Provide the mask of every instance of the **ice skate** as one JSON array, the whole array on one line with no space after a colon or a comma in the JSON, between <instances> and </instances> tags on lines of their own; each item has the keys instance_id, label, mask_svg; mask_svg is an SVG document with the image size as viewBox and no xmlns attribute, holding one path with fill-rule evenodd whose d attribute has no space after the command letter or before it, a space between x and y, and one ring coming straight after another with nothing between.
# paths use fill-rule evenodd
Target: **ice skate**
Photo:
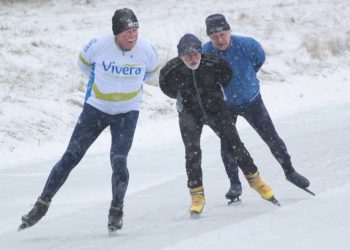
<instances>
[{"instance_id":1,"label":"ice skate","mask_svg":"<svg viewBox=\"0 0 350 250\"><path fill-rule=\"evenodd\" d=\"M240 202L241 201L239 197L242 193L242 189L241 184L231 184L231 185L225 196L227 200L228 199L229 200L228 205L230 205L234 203Z\"/></svg>"},{"instance_id":2,"label":"ice skate","mask_svg":"<svg viewBox=\"0 0 350 250\"><path fill-rule=\"evenodd\" d=\"M121 229L123 225L123 205L119 206L111 206L109 210L108 221L108 227L109 233L112 233L116 231Z\"/></svg>"},{"instance_id":3,"label":"ice skate","mask_svg":"<svg viewBox=\"0 0 350 250\"><path fill-rule=\"evenodd\" d=\"M312 195L315 196L315 194L311 191L308 188L310 184L310 181L305 177L301 175L297 172L296 171L292 171L292 172L285 173L286 177L286 179L298 187L302 189Z\"/></svg>"},{"instance_id":4,"label":"ice skate","mask_svg":"<svg viewBox=\"0 0 350 250\"><path fill-rule=\"evenodd\" d=\"M20 231L28 227L30 227L37 223L46 213L47 212L50 205L50 202L47 202L43 200L39 197L33 208L31 209L29 213L22 216L22 224L19 226L18 231Z\"/></svg>"},{"instance_id":5,"label":"ice skate","mask_svg":"<svg viewBox=\"0 0 350 250\"><path fill-rule=\"evenodd\" d=\"M251 187L257 191L263 199L269 201L278 206L280 206L280 204L276 199L272 190L264 181L260 176L258 170L256 173L249 175L247 175L245 176L249 183Z\"/></svg>"},{"instance_id":6,"label":"ice skate","mask_svg":"<svg viewBox=\"0 0 350 250\"><path fill-rule=\"evenodd\" d=\"M200 214L203 210L205 202L205 199L203 186L195 188L191 189L190 190L191 198L191 202L189 210L191 214L191 215L195 216Z\"/></svg>"}]
</instances>

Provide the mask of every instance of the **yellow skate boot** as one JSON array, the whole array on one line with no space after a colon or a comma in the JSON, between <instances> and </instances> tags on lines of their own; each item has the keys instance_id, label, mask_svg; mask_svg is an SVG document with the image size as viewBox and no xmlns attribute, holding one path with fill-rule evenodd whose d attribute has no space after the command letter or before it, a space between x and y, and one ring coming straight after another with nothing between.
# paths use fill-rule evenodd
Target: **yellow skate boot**
<instances>
[{"instance_id":1,"label":"yellow skate boot","mask_svg":"<svg viewBox=\"0 0 350 250\"><path fill-rule=\"evenodd\" d=\"M275 199L274 194L272 190L265 182L260 176L258 170L256 173L248 175L245 176L249 183L251 187L257 191L263 199L269 201L278 206L280 206L280 203Z\"/></svg>"},{"instance_id":2,"label":"yellow skate boot","mask_svg":"<svg viewBox=\"0 0 350 250\"><path fill-rule=\"evenodd\" d=\"M191 199L192 199L189 210L192 216L193 215L200 214L203 210L205 202L204 190L203 186L201 186L196 188L190 189Z\"/></svg>"}]
</instances>

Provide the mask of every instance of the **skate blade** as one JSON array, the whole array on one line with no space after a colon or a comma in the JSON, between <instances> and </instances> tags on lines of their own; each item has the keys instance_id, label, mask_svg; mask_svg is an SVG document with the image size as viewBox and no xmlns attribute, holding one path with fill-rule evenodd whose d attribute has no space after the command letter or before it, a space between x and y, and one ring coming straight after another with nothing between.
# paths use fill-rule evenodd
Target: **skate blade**
<instances>
[{"instance_id":1,"label":"skate blade","mask_svg":"<svg viewBox=\"0 0 350 250\"><path fill-rule=\"evenodd\" d=\"M229 200L228 203L229 206L234 205L241 202L241 199L238 197L234 197L236 198L229 198L230 202Z\"/></svg>"},{"instance_id":2,"label":"skate blade","mask_svg":"<svg viewBox=\"0 0 350 250\"><path fill-rule=\"evenodd\" d=\"M108 226L108 232L110 237L111 237L116 235L118 230L122 229L121 228L114 226Z\"/></svg>"},{"instance_id":3,"label":"skate blade","mask_svg":"<svg viewBox=\"0 0 350 250\"><path fill-rule=\"evenodd\" d=\"M109 232L113 232L117 231L121 229L121 227L115 226L108 226L108 230Z\"/></svg>"},{"instance_id":4,"label":"skate blade","mask_svg":"<svg viewBox=\"0 0 350 250\"><path fill-rule=\"evenodd\" d=\"M294 183L290 181L290 182L296 186L297 187L303 190L313 196L315 196L317 195L306 187L300 187L295 184Z\"/></svg>"},{"instance_id":5,"label":"skate blade","mask_svg":"<svg viewBox=\"0 0 350 250\"><path fill-rule=\"evenodd\" d=\"M314 196L316 196L315 193L314 193L307 188L301 188L301 189L310 194Z\"/></svg>"},{"instance_id":6,"label":"skate blade","mask_svg":"<svg viewBox=\"0 0 350 250\"><path fill-rule=\"evenodd\" d=\"M114 237L117 235L117 231L119 230L115 230L113 231L109 230L108 235L110 237Z\"/></svg>"},{"instance_id":7,"label":"skate blade","mask_svg":"<svg viewBox=\"0 0 350 250\"><path fill-rule=\"evenodd\" d=\"M273 197L268 200L269 201L275 205L279 207L281 207L281 205L277 199L273 196Z\"/></svg>"},{"instance_id":8,"label":"skate blade","mask_svg":"<svg viewBox=\"0 0 350 250\"><path fill-rule=\"evenodd\" d=\"M191 211L190 214L191 219L196 219L200 218L200 216L201 212L193 211Z\"/></svg>"},{"instance_id":9,"label":"skate blade","mask_svg":"<svg viewBox=\"0 0 350 250\"><path fill-rule=\"evenodd\" d=\"M27 225L29 224L23 222L18 228L17 231L21 231L31 226Z\"/></svg>"}]
</instances>

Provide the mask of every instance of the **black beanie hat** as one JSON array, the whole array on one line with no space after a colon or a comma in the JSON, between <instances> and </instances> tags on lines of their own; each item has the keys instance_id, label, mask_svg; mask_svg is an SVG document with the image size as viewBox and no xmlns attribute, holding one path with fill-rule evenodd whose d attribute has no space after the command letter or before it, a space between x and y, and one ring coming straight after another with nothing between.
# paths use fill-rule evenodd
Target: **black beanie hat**
<instances>
[{"instance_id":1,"label":"black beanie hat","mask_svg":"<svg viewBox=\"0 0 350 250\"><path fill-rule=\"evenodd\" d=\"M201 52L202 50L202 44L200 40L195 36L192 34L185 34L179 41L178 45L177 46L178 52L178 56L182 56L187 54L197 52Z\"/></svg>"},{"instance_id":2,"label":"black beanie hat","mask_svg":"<svg viewBox=\"0 0 350 250\"><path fill-rule=\"evenodd\" d=\"M122 32L123 31L130 29L137 28L139 27L138 21L136 16L131 9L123 8L124 9L120 9L116 10L112 18L112 26L113 34L116 35Z\"/></svg>"},{"instance_id":3,"label":"black beanie hat","mask_svg":"<svg viewBox=\"0 0 350 250\"><path fill-rule=\"evenodd\" d=\"M222 14L214 14L209 16L208 16L205 21L206 25L206 31L208 36L214 33L223 31L228 30L230 30L230 27L225 18Z\"/></svg>"}]
</instances>

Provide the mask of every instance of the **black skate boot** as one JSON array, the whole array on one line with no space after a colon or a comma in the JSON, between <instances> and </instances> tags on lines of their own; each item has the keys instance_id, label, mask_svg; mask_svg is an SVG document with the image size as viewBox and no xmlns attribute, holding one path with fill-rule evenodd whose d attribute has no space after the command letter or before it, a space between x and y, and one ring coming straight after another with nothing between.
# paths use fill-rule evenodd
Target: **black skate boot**
<instances>
[{"instance_id":1,"label":"black skate boot","mask_svg":"<svg viewBox=\"0 0 350 250\"><path fill-rule=\"evenodd\" d=\"M22 216L22 224L19 226L18 231L20 231L28 227L30 227L37 223L46 213L47 212L50 205L50 202L45 201L43 200L39 197L37 201L32 209L29 213Z\"/></svg>"},{"instance_id":2,"label":"black skate boot","mask_svg":"<svg viewBox=\"0 0 350 250\"><path fill-rule=\"evenodd\" d=\"M311 191L308 188L310 184L310 181L305 177L301 175L298 172L294 171L290 171L292 172L287 172L285 173L286 177L286 179L298 187L302 189L312 195L315 196L315 194Z\"/></svg>"},{"instance_id":3,"label":"black skate boot","mask_svg":"<svg viewBox=\"0 0 350 250\"><path fill-rule=\"evenodd\" d=\"M229 205L234 203L237 202L241 201L239 197L242 193L242 189L241 184L231 184L231 185L225 196L229 201L228 203Z\"/></svg>"},{"instance_id":4,"label":"black skate boot","mask_svg":"<svg viewBox=\"0 0 350 250\"><path fill-rule=\"evenodd\" d=\"M121 229L123 225L123 205L117 206L112 206L112 204L109 211L108 220L108 229L110 233L114 232Z\"/></svg>"},{"instance_id":5,"label":"black skate boot","mask_svg":"<svg viewBox=\"0 0 350 250\"><path fill-rule=\"evenodd\" d=\"M292 183L300 188L307 188L310 184L309 180L295 171L291 171L293 172L286 173L286 179Z\"/></svg>"}]
</instances>

